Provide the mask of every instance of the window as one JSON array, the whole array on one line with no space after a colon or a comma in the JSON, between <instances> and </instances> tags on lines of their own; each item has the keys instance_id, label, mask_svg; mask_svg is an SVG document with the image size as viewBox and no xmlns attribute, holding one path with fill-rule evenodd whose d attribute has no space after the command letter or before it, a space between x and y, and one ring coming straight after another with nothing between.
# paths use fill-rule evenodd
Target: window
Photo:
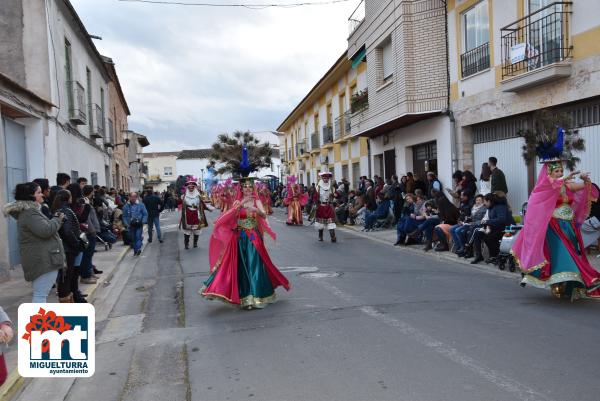
<instances>
[{"instance_id":1,"label":"window","mask_svg":"<svg viewBox=\"0 0 600 401\"><path fill-rule=\"evenodd\" d=\"M86 67L87 90L87 107L89 119L89 127L90 135L93 134L93 116L92 111L93 113L92 106L92 83L91 72L88 67L87 69Z\"/></svg>"},{"instance_id":2,"label":"window","mask_svg":"<svg viewBox=\"0 0 600 401\"><path fill-rule=\"evenodd\" d=\"M393 60L392 43L390 38L383 46L382 49L382 55L383 77L383 83L387 82L393 75Z\"/></svg>"},{"instance_id":3,"label":"window","mask_svg":"<svg viewBox=\"0 0 600 401\"><path fill-rule=\"evenodd\" d=\"M483 0L470 9L463 13L462 17L463 23L463 49L465 53L476 48L489 42L489 28L488 5L487 0Z\"/></svg>"},{"instance_id":4,"label":"window","mask_svg":"<svg viewBox=\"0 0 600 401\"><path fill-rule=\"evenodd\" d=\"M483 0L462 14L461 18L462 23L463 52L461 55L461 74L463 78L487 69L490 67L489 43L489 28L488 5L487 0Z\"/></svg>"},{"instance_id":5,"label":"window","mask_svg":"<svg viewBox=\"0 0 600 401\"><path fill-rule=\"evenodd\" d=\"M164 167L164 176L172 176L173 174L172 167Z\"/></svg>"},{"instance_id":6,"label":"window","mask_svg":"<svg viewBox=\"0 0 600 401\"><path fill-rule=\"evenodd\" d=\"M90 177L91 175L91 185L93 186L98 185L98 174L95 172L91 172Z\"/></svg>"},{"instance_id":7,"label":"window","mask_svg":"<svg viewBox=\"0 0 600 401\"><path fill-rule=\"evenodd\" d=\"M69 112L74 109L74 105L72 89L72 60L71 45L69 41L65 38L65 71L67 87L67 98L68 102Z\"/></svg>"},{"instance_id":8,"label":"window","mask_svg":"<svg viewBox=\"0 0 600 401\"><path fill-rule=\"evenodd\" d=\"M79 172L75 170L71 170L70 176L71 178L71 183L75 183L76 181L79 177Z\"/></svg>"}]
</instances>

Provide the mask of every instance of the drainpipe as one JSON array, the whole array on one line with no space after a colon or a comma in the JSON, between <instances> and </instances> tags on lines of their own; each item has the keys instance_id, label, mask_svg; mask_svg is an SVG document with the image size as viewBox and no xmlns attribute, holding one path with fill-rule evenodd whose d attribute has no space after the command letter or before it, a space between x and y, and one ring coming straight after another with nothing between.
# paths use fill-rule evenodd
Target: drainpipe
<instances>
[{"instance_id":1,"label":"drainpipe","mask_svg":"<svg viewBox=\"0 0 600 401\"><path fill-rule=\"evenodd\" d=\"M456 171L458 167L458 161L456 147L457 149L456 138L456 123L453 112L450 107L451 100L450 93L451 82L450 73L450 64L449 45L448 8L447 0L440 0L443 2L445 10L445 34L446 56L447 93L447 105L446 112L451 124L450 128L451 152L451 163L452 172Z\"/></svg>"},{"instance_id":2,"label":"drainpipe","mask_svg":"<svg viewBox=\"0 0 600 401\"><path fill-rule=\"evenodd\" d=\"M368 177L371 178L372 178L372 174L371 157L371 142L370 138L367 138L368 159Z\"/></svg>"}]
</instances>

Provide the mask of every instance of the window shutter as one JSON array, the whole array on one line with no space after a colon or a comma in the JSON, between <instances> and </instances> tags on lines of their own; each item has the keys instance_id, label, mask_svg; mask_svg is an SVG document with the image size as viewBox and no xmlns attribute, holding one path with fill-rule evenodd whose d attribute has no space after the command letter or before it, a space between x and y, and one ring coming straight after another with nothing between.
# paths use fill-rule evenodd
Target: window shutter
<instances>
[{"instance_id":1,"label":"window shutter","mask_svg":"<svg viewBox=\"0 0 600 401\"><path fill-rule=\"evenodd\" d=\"M393 59L392 46L391 41L384 46L382 50L383 66L383 78L385 79L393 75Z\"/></svg>"}]
</instances>

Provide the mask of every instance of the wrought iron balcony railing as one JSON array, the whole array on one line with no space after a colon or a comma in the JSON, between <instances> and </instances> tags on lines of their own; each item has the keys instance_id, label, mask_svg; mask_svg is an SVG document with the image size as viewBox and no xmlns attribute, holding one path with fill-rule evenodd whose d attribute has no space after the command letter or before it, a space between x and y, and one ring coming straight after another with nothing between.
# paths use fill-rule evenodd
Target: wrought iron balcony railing
<instances>
[{"instance_id":1,"label":"wrought iron balcony railing","mask_svg":"<svg viewBox=\"0 0 600 401\"><path fill-rule=\"evenodd\" d=\"M323 137L323 144L328 144L333 142L333 128L331 124L327 124L322 127Z\"/></svg>"},{"instance_id":2,"label":"wrought iron balcony railing","mask_svg":"<svg viewBox=\"0 0 600 401\"><path fill-rule=\"evenodd\" d=\"M559 62L571 57L573 48L570 33L572 2L555 2L501 29L502 75L503 79L537 69L553 63Z\"/></svg>"},{"instance_id":3,"label":"wrought iron balcony railing","mask_svg":"<svg viewBox=\"0 0 600 401\"><path fill-rule=\"evenodd\" d=\"M365 1L361 0L359 4L348 19L349 35L351 35L361 23L365 17Z\"/></svg>"},{"instance_id":4,"label":"wrought iron balcony railing","mask_svg":"<svg viewBox=\"0 0 600 401\"><path fill-rule=\"evenodd\" d=\"M490 68L490 61L489 42L461 54L461 73L463 78L464 78Z\"/></svg>"},{"instance_id":5,"label":"wrought iron balcony railing","mask_svg":"<svg viewBox=\"0 0 600 401\"><path fill-rule=\"evenodd\" d=\"M319 133L317 132L311 134L311 150L315 150L320 148Z\"/></svg>"}]
</instances>

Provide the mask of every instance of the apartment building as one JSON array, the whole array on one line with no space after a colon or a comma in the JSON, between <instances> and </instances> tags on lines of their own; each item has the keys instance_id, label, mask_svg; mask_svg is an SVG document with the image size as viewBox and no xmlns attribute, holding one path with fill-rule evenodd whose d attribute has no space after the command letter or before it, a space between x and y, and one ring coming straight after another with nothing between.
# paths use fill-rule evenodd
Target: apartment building
<instances>
[{"instance_id":1,"label":"apartment building","mask_svg":"<svg viewBox=\"0 0 600 401\"><path fill-rule=\"evenodd\" d=\"M600 147L600 21L600 2L583 0L565 1L533 0L457 0L448 2L449 52L451 84L451 105L455 119L458 165L464 169L472 169L478 175L482 164L492 155L498 158L500 167L507 176L510 203L516 208L526 201L539 169L539 162L527 166L521 156L522 138L517 136L519 129L528 127L531 123L532 112L544 108L570 113L574 124L585 139L587 151L581 154L580 170L591 172L594 180L600 178L600 162L595 155Z\"/></svg>"},{"instance_id":2,"label":"apartment building","mask_svg":"<svg viewBox=\"0 0 600 401\"><path fill-rule=\"evenodd\" d=\"M411 171L422 177L429 171L437 172L443 182L447 184L451 183L452 167L452 124L447 114L448 106L448 82L445 22L446 16L445 0L364 0L349 18L350 30L347 54L353 68L364 68L366 79L357 81L357 86L350 88L353 104L350 116L351 137L369 138L368 155L371 173L386 177Z\"/></svg>"},{"instance_id":3,"label":"apartment building","mask_svg":"<svg viewBox=\"0 0 600 401\"><path fill-rule=\"evenodd\" d=\"M296 176L299 182L306 185L317 182L319 172L325 170L332 172L337 180L345 178L356 185L360 176L369 174L368 159L367 138L355 136L350 124L351 120L351 98L353 93L358 93L358 88L366 87L366 64L360 63L352 64L345 51L333 65L283 121L276 131L285 133L280 138L280 146L282 161L282 176ZM356 108L360 102L355 100Z\"/></svg>"}]
</instances>

